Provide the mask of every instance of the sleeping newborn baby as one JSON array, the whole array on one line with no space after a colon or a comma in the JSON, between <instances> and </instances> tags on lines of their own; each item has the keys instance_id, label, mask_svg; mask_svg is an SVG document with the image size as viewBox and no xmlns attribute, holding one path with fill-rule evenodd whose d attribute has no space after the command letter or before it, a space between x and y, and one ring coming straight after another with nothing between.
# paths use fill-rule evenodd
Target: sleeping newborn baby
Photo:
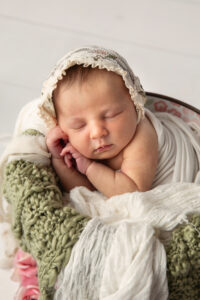
<instances>
[{"instance_id":1,"label":"sleeping newborn baby","mask_svg":"<svg viewBox=\"0 0 200 300\"><path fill-rule=\"evenodd\" d=\"M55 170L58 175L65 190L68 191L77 186L85 186L92 190L98 190L107 197L128 192L140 191L144 192L159 184L175 181L194 181L199 170L199 144L194 132L181 120L174 116L163 113L154 115L149 111L144 109L145 95L137 77L133 73L125 60L115 52L97 47L79 49L70 53L58 63L57 68L53 71L52 76L58 78L52 87L48 99L55 108L55 126L47 133L46 140L47 146L52 156L52 163ZM41 107L41 115L49 109L46 105L48 101L44 101ZM190 158L184 156L188 153L193 162L188 166L183 164ZM44 88L47 92L51 77ZM176 164L180 165L178 170ZM60 75L55 74L59 71Z\"/></svg>"},{"instance_id":2,"label":"sleeping newborn baby","mask_svg":"<svg viewBox=\"0 0 200 300\"><path fill-rule=\"evenodd\" d=\"M59 82L53 96L58 123L58 126L51 130L48 134L46 139L48 148L52 155L52 163L64 186L68 190L78 185L84 185L93 187L109 197L116 194L120 194L125 192L144 191L150 189L155 175L158 157L158 149L157 136L154 128L148 118L144 117L138 124L138 116L133 102L121 76L113 72L96 68L85 68L81 66L76 66L69 69L65 78ZM61 142L65 140L66 146L62 146ZM76 161L72 165L72 159Z\"/></svg>"}]
</instances>

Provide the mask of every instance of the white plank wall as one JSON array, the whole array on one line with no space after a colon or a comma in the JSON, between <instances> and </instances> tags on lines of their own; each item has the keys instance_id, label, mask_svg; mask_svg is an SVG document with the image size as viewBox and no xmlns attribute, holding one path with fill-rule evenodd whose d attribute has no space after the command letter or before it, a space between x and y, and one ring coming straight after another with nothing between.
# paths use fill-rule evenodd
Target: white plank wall
<instances>
[{"instance_id":1,"label":"white plank wall","mask_svg":"<svg viewBox=\"0 0 200 300\"><path fill-rule=\"evenodd\" d=\"M0 135L6 133L11 134L13 129L18 112L24 104L40 95L42 83L47 77L51 69L59 58L73 48L85 45L94 44L113 48L123 55L128 61L136 75L140 77L143 86L146 91L156 92L177 98L200 109L200 0L103 0L99 1L93 0L36 0L32 1L22 0L0 0ZM4 285L3 281L10 284L5 274L0 272L0 294L9 293L3 299L13 299L13 290Z\"/></svg>"},{"instance_id":2,"label":"white plank wall","mask_svg":"<svg viewBox=\"0 0 200 300\"><path fill-rule=\"evenodd\" d=\"M72 1L64 0L37 0L33 1L19 0L0 0L0 111L1 115L0 122L0 133L11 132L13 128L18 111L22 105L40 95L41 86L55 62L68 51L76 47L89 44L103 45L115 49L125 56L136 74L140 77L145 90L165 94L182 100L200 108L200 17L200 0L127 0L123 1L117 0L102 0L101 2L92 0L76 0Z\"/></svg>"}]
</instances>

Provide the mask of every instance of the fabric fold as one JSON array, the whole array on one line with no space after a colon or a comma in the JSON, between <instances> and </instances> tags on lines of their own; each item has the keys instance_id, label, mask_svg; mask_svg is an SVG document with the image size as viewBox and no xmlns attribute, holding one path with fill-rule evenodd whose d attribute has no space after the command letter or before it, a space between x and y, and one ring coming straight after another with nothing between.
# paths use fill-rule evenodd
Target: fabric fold
<instances>
[{"instance_id":1,"label":"fabric fold","mask_svg":"<svg viewBox=\"0 0 200 300\"><path fill-rule=\"evenodd\" d=\"M130 300L148 299L152 300L163 299L168 299L167 274L166 249L169 245L172 231L182 224L190 225L193 229L196 225L190 222L190 216L195 213L200 215L200 185L192 183L174 183L162 185L150 191L143 193L138 192L119 195L106 199L99 194L92 192L85 188L81 187L72 190L70 194L70 205L76 209L80 214L86 214L93 218L97 217L105 224L116 227L116 231L113 237L111 246L106 259L102 279L100 283L100 289L99 300L119 300L123 299ZM69 264L65 271L73 276ZM69 281L64 275L63 282ZM79 249L76 255L80 255L81 249ZM82 244L81 248L87 247L87 245ZM181 247L177 239L177 247ZM82 265L79 267L81 271ZM86 275L90 278L90 274Z\"/></svg>"},{"instance_id":2,"label":"fabric fold","mask_svg":"<svg viewBox=\"0 0 200 300\"><path fill-rule=\"evenodd\" d=\"M152 123L156 131L158 137L159 153L158 165L155 177L153 183L153 187L163 184L171 182L196 182L199 176L200 164L200 139L198 135L183 120L179 118L168 113L153 113L146 109L145 111L146 115ZM200 133L200 126L199 131Z\"/></svg>"}]
</instances>

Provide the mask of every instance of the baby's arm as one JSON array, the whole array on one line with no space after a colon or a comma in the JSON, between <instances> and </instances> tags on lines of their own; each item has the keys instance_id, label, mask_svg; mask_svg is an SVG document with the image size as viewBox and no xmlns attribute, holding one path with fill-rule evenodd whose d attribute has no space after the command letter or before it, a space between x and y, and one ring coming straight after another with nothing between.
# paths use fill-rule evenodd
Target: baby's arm
<instances>
[{"instance_id":1,"label":"baby's arm","mask_svg":"<svg viewBox=\"0 0 200 300\"><path fill-rule=\"evenodd\" d=\"M151 188L153 180L154 179L157 166L158 156L158 145L157 136L155 130L149 120L146 117L138 126L136 133L133 139L126 148L123 153L123 161L121 167L121 172L115 171L104 165L94 162L88 167L86 174L91 183L100 191L109 197L118 194L129 192L139 191L143 192L148 190Z\"/></svg>"},{"instance_id":2,"label":"baby's arm","mask_svg":"<svg viewBox=\"0 0 200 300\"><path fill-rule=\"evenodd\" d=\"M63 188L67 191L68 191L77 186L84 186L92 190L94 190L93 186L91 184L87 178L87 177L82 174L79 172L74 168L69 168L65 162L70 161L71 157L70 158L70 154L66 154L63 158L60 154L68 140L68 138L66 134L61 130L59 126L56 127L49 131L46 137L46 142L48 149L52 155L52 164L62 184Z\"/></svg>"},{"instance_id":3,"label":"baby's arm","mask_svg":"<svg viewBox=\"0 0 200 300\"><path fill-rule=\"evenodd\" d=\"M69 151L72 155L72 156L76 161L77 166L78 170L87 176L87 177L96 189L108 197L123 193L136 191L137 187L135 183L125 174L117 172L113 170L109 167L103 164L89 159L80 154L77 150L70 145L68 145L62 152L63 155ZM68 166L71 167L71 163L67 162Z\"/></svg>"},{"instance_id":4,"label":"baby's arm","mask_svg":"<svg viewBox=\"0 0 200 300\"><path fill-rule=\"evenodd\" d=\"M128 176L134 181L137 186L138 191L148 191L152 186L156 171L158 162L158 141L157 134L152 124L146 116L145 118L139 125L133 140L124 152L124 157L121 169L123 173L124 173Z\"/></svg>"},{"instance_id":5,"label":"baby's arm","mask_svg":"<svg viewBox=\"0 0 200 300\"><path fill-rule=\"evenodd\" d=\"M154 129L148 120L144 119L140 124L132 141L123 152L123 161L120 172L113 170L109 167L101 163L85 158L70 145L63 151L63 155L68 150L77 161L77 165L80 171L85 174L94 187L108 197L119 194L137 191L146 191L150 189L155 175L158 157L158 151L157 136Z\"/></svg>"}]
</instances>

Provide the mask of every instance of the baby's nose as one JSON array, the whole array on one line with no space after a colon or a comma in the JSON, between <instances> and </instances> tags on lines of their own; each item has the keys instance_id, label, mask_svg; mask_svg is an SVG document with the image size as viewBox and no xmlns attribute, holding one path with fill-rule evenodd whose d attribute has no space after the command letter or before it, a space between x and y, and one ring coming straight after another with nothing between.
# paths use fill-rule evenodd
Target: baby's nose
<instances>
[{"instance_id":1,"label":"baby's nose","mask_svg":"<svg viewBox=\"0 0 200 300\"><path fill-rule=\"evenodd\" d=\"M90 129L90 138L93 139L97 139L107 135L108 134L108 130L102 125L104 124L92 124L91 128Z\"/></svg>"}]
</instances>

